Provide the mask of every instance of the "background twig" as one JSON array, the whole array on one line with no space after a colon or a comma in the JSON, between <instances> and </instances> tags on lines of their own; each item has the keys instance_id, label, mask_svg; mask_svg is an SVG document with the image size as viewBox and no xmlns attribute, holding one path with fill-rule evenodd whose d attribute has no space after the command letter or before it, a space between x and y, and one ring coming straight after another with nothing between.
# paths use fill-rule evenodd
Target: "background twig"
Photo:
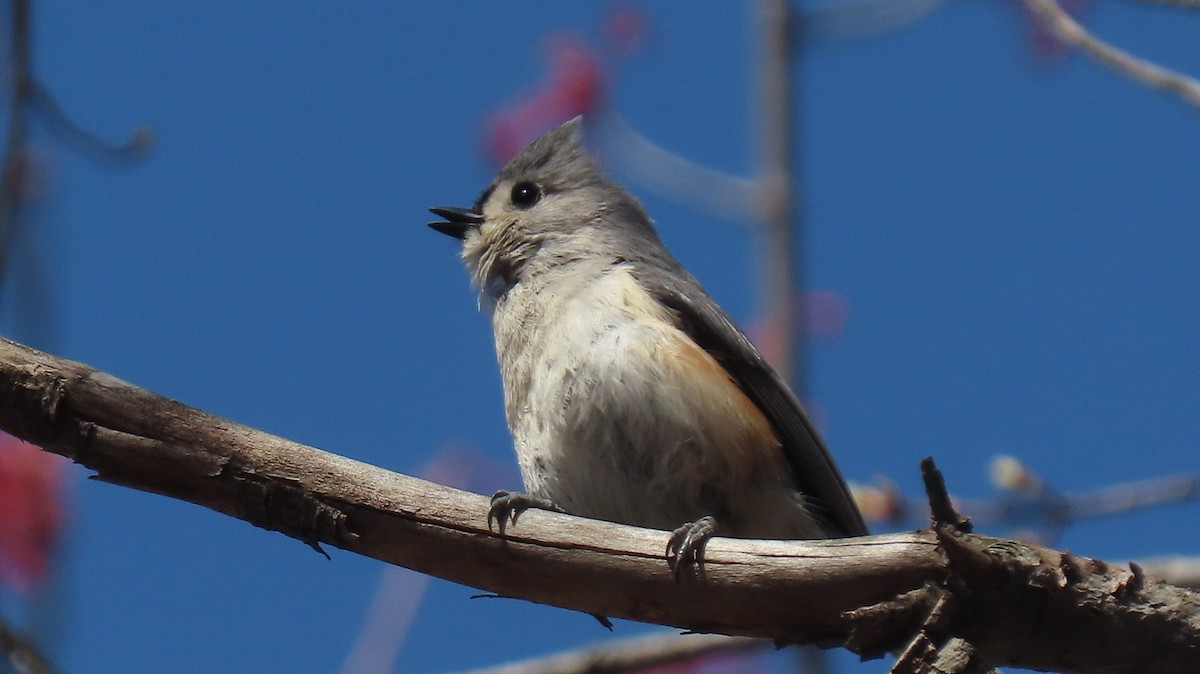
<instances>
[{"instance_id":1,"label":"background twig","mask_svg":"<svg viewBox=\"0 0 1200 674\"><path fill-rule=\"evenodd\" d=\"M670 663L684 663L695 659L770 647L771 643L766 640L709 635L653 634L601 644L578 650L471 671L466 674L614 674L641 670Z\"/></svg>"},{"instance_id":2,"label":"background twig","mask_svg":"<svg viewBox=\"0 0 1200 674\"><path fill-rule=\"evenodd\" d=\"M1200 0L1136 0L1139 2L1146 4L1170 6L1173 6L1190 9L1200 9Z\"/></svg>"},{"instance_id":3,"label":"background twig","mask_svg":"<svg viewBox=\"0 0 1200 674\"><path fill-rule=\"evenodd\" d=\"M1055 35L1064 42L1079 48L1092 57L1120 73L1146 85L1172 92L1178 95L1191 105L1200 108L1200 82L1192 78L1133 55L1109 44L1092 35L1077 22L1054 0L1024 0L1027 7L1040 16Z\"/></svg>"},{"instance_id":4,"label":"background twig","mask_svg":"<svg viewBox=\"0 0 1200 674\"><path fill-rule=\"evenodd\" d=\"M27 159L26 137L27 127L25 112L33 85L30 62L29 0L12 0L10 16L11 21L9 46L10 80L8 122L3 159L0 168L3 183L0 187L0 281L3 281L9 239L22 191L22 182L25 176Z\"/></svg>"}]
</instances>

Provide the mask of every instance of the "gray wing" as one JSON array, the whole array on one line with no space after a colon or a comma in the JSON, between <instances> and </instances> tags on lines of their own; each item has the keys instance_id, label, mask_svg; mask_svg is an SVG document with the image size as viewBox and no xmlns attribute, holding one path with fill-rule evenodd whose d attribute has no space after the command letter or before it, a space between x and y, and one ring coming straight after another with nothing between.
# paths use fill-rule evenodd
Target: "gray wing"
<instances>
[{"instance_id":1,"label":"gray wing","mask_svg":"<svg viewBox=\"0 0 1200 674\"><path fill-rule=\"evenodd\" d=\"M655 264L634 265L631 271L645 289L676 314L680 327L730 372L736 382L765 415L777 433L798 490L817 508L831 535L842 536L867 535L867 528L843 478L830 453L798 400L782 379L767 363L750 341L686 270L673 259L658 259Z\"/></svg>"}]
</instances>

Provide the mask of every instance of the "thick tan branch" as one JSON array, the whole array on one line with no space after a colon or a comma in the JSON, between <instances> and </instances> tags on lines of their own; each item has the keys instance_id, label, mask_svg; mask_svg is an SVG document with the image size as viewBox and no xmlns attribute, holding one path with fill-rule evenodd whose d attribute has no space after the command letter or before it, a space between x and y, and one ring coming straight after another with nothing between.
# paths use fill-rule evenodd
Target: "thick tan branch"
<instances>
[{"instance_id":1,"label":"thick tan branch","mask_svg":"<svg viewBox=\"0 0 1200 674\"><path fill-rule=\"evenodd\" d=\"M187 500L313 544L328 544L492 592L608 616L663 623L689 629L778 638L840 639L848 632L842 611L882 601L941 577L941 565L932 536L894 536L816 543L716 540L708 547L706 579L675 583L664 561L664 533L538 511L526 512L504 538L487 528L487 498L398 474L308 447L222 419L138 388L102 372L4 340L0 342L0 428L96 470L102 480Z\"/></svg>"},{"instance_id":2,"label":"thick tan branch","mask_svg":"<svg viewBox=\"0 0 1200 674\"><path fill-rule=\"evenodd\" d=\"M663 559L665 533L544 512L527 512L505 537L488 530L484 497L397 474L276 437L182 405L82 365L0 339L0 428L96 470L100 479L193 502L310 543L331 545L499 594L597 614L676 626L689 630L771 638L785 642L841 644L874 656L907 641L921 624L938 626L926 639L963 637L991 662L1051 669L1188 672L1200 651L1200 602L1196 595L1093 560L1069 557L1051 550L979 536L930 531L819 542L714 539L707 548L703 574L676 584ZM926 620L933 605L953 607L936 621Z\"/></svg>"}]
</instances>

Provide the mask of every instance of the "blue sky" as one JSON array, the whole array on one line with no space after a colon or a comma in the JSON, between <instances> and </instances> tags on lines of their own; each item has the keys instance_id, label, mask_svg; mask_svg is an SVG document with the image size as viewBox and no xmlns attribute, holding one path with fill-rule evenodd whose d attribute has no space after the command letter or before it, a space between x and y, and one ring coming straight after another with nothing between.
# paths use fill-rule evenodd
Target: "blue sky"
<instances>
[{"instance_id":1,"label":"blue sky","mask_svg":"<svg viewBox=\"0 0 1200 674\"><path fill-rule=\"evenodd\" d=\"M599 3L233 3L47 3L35 7L36 67L43 82L83 125L116 140L140 122L152 126L158 142L148 160L130 168L99 165L75 154L37 127L33 137L48 166L51 193L31 223L35 256L18 261L0 314L7 333L206 410L312 445L399 471L415 472L446 444L469 447L497 466L473 485L480 491L517 486L487 321L478 311L452 242L426 228L428 206L471 203L495 170L480 151L482 116L543 77L546 35L568 28L595 42L608 7ZM1195 157L1200 146L1200 111L1114 75L1079 55L1048 61L1035 58L1014 2L951 3L917 24L879 38L813 46L802 67L803 178L809 223L805 257L812 287L837 291L850 309L845 335L813 344L810 383L828 440L848 477L864 482L883 474L917 494L919 458L935 455L956 494L987 498L986 462L994 453L1016 454L1065 492L1197 469L1200 213ZM70 524L42 637L64 672L337 671L357 632L384 565L334 549L330 562L295 541L186 504L91 481L73 468ZM654 2L648 45L621 66L612 103L640 132L679 154L724 171L746 175L753 167L753 15L747 5ZM568 648L608 636L590 617L514 601L470 601L471 588L433 581L394 671L448 671ZM632 181L669 245L737 320L754 319L754 230L661 197ZM1195 504L1074 525L1058 545L1115 561L1200 548ZM1134 51L1184 70L1200 62L1200 21L1183 12L1123 3L1094 3L1085 19L1096 32ZM31 292L25 270L34 259L46 278L48 334L13 316L11 293ZM617 638L647 629L618 621ZM843 671L886 671L877 662Z\"/></svg>"}]
</instances>

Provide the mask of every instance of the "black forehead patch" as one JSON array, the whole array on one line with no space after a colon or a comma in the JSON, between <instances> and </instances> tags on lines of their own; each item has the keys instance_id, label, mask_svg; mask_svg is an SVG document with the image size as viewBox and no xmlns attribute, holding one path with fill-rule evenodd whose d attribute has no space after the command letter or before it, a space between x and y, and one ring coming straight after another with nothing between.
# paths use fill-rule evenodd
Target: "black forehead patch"
<instances>
[{"instance_id":1,"label":"black forehead patch","mask_svg":"<svg viewBox=\"0 0 1200 674\"><path fill-rule=\"evenodd\" d=\"M495 184L488 186L475 202L473 206L473 212L482 214L482 208L484 204L495 190Z\"/></svg>"}]
</instances>

